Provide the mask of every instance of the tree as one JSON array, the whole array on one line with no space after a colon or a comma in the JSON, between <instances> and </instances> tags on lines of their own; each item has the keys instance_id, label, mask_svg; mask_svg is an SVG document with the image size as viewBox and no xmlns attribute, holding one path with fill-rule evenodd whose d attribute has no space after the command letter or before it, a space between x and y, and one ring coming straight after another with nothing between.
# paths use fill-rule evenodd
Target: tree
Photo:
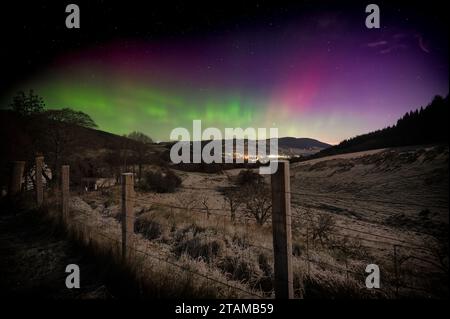
<instances>
[{"instance_id":1,"label":"tree","mask_svg":"<svg viewBox=\"0 0 450 319\"><path fill-rule=\"evenodd\" d=\"M238 188L232 187L223 190L223 193L225 201L228 204L230 211L231 220L234 222L236 217L236 212L239 207L243 204L243 199L241 193Z\"/></svg>"},{"instance_id":2,"label":"tree","mask_svg":"<svg viewBox=\"0 0 450 319\"><path fill-rule=\"evenodd\" d=\"M316 222L311 223L312 227L312 237L313 241L317 239L319 240L322 246L326 243L324 242L329 242L330 240L330 235L334 229L335 223L334 217L328 214L318 214L318 216Z\"/></svg>"},{"instance_id":3,"label":"tree","mask_svg":"<svg viewBox=\"0 0 450 319\"><path fill-rule=\"evenodd\" d=\"M12 101L9 105L14 113L18 115L20 125L17 129L17 131L23 134L16 134L14 138L14 145L18 145L16 144L22 140L24 135L28 141L28 146L21 149L23 158L26 160L27 164L25 168L25 175L34 183L33 165L35 156L41 151L40 147L41 137L41 129L40 121L34 120L43 113L45 109L44 99L36 94L35 95L33 90L29 90L28 94L26 94L22 91L20 91L13 97Z\"/></svg>"},{"instance_id":4,"label":"tree","mask_svg":"<svg viewBox=\"0 0 450 319\"><path fill-rule=\"evenodd\" d=\"M135 131L133 131L127 135L127 137L133 140L140 142L144 144L152 144L153 142L153 140L148 136L141 132Z\"/></svg>"},{"instance_id":5,"label":"tree","mask_svg":"<svg viewBox=\"0 0 450 319\"><path fill-rule=\"evenodd\" d=\"M148 136L143 133L136 131L135 131L125 136L128 138L133 140L137 142L136 144L135 142L132 148L136 156L136 160L138 164L138 175L139 181L142 177L142 167L144 163L148 160L149 156L148 152L149 148L149 145L153 143L153 140Z\"/></svg>"},{"instance_id":6,"label":"tree","mask_svg":"<svg viewBox=\"0 0 450 319\"><path fill-rule=\"evenodd\" d=\"M42 113L45 109L45 104L42 97L41 97L36 94L35 95L33 90L30 90L27 96L23 91L19 91L16 96L13 97L13 101L11 102L10 107L21 116L30 116Z\"/></svg>"},{"instance_id":7,"label":"tree","mask_svg":"<svg viewBox=\"0 0 450 319\"><path fill-rule=\"evenodd\" d=\"M254 217L256 221L259 225L263 225L267 221L271 214L272 202L269 189L262 184L257 186L246 186L242 191L245 201L245 211L248 216Z\"/></svg>"},{"instance_id":8,"label":"tree","mask_svg":"<svg viewBox=\"0 0 450 319\"><path fill-rule=\"evenodd\" d=\"M65 108L57 110L48 110L44 114L47 120L54 121L61 123L65 123L71 125L75 125L88 128L94 128L98 126L89 115L81 111L76 111L69 108Z\"/></svg>"},{"instance_id":9,"label":"tree","mask_svg":"<svg viewBox=\"0 0 450 319\"><path fill-rule=\"evenodd\" d=\"M323 150L312 157L320 157L330 155L369 150L371 149L414 145L440 143L444 143L448 144L449 140L448 127L448 119L450 107L448 94L445 98L438 96L434 97L433 101L425 107L405 113L403 117L399 119L395 125L345 140L339 144Z\"/></svg>"},{"instance_id":10,"label":"tree","mask_svg":"<svg viewBox=\"0 0 450 319\"><path fill-rule=\"evenodd\" d=\"M85 113L67 108L52 110L47 110L39 115L41 128L40 130L42 137L41 147L48 159L48 163L52 173L52 182L55 187L58 183L60 166L76 151L77 136L78 128L81 127L92 128L97 126L90 116Z\"/></svg>"}]
</instances>

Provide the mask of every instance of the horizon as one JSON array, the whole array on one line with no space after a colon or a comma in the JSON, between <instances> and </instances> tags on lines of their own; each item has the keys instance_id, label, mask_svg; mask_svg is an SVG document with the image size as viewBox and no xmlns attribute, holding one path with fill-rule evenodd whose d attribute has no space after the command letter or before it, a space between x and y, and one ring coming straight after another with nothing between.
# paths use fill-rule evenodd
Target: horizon
<instances>
[{"instance_id":1,"label":"horizon","mask_svg":"<svg viewBox=\"0 0 450 319\"><path fill-rule=\"evenodd\" d=\"M411 109L403 114L398 118L390 125L383 127L378 128L371 131L363 132L359 134L348 137L335 143L330 143L311 136L277 136L278 139L288 138L301 139L309 139L317 141L326 144L330 146L335 146L346 140L350 139L373 132L379 130L385 129L396 125L397 121L402 117L408 113L418 111L422 108L426 108L430 104L432 100L430 102L424 105ZM132 130L126 133L121 134L109 131L103 129L97 125L97 127L89 128L92 129L97 130L108 133L123 137L128 137L127 135L133 132L143 132L135 130ZM149 137L157 144L164 143L171 143L178 142L175 140L170 140L170 138L166 140L161 140L155 139L151 136L147 135ZM210 139L192 140L194 139L186 140L182 139L178 141L187 142L205 141L220 140L227 140L225 137L220 139ZM0 111L12 111L12 109L8 107L6 108L0 106ZM444 96L438 95L434 95L434 97L439 96L443 98L446 98L450 95L448 94ZM46 108L46 110L57 110L61 108ZM238 139L241 140L248 140L248 138ZM192 131L188 130L191 136ZM262 139L257 138L256 141L260 140ZM5 103L1 104L5 106ZM267 141L270 138L266 138Z\"/></svg>"}]
</instances>

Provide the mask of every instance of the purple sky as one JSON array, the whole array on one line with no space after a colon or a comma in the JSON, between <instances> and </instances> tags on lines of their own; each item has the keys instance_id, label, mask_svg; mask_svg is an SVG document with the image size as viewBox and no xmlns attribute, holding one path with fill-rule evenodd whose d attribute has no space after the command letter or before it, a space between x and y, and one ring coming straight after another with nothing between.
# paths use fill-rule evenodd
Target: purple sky
<instances>
[{"instance_id":1,"label":"purple sky","mask_svg":"<svg viewBox=\"0 0 450 319\"><path fill-rule=\"evenodd\" d=\"M140 36L128 36L86 45L79 49L61 54L49 65L26 83L43 95L49 107L72 107L89 113L102 129L122 134L135 130L141 130L158 140L167 140L172 129L178 126L191 127L193 119L203 119L205 126L226 127L278 127L281 136L313 137L333 144L350 137L391 125L407 111L426 105L437 94L448 95L448 30L437 30L423 23L408 23L408 15L398 15L382 21L382 29L367 29L364 24L365 12L355 17L341 12L323 10L284 20L259 20L250 24L207 34L182 36L153 39Z\"/></svg>"}]
</instances>

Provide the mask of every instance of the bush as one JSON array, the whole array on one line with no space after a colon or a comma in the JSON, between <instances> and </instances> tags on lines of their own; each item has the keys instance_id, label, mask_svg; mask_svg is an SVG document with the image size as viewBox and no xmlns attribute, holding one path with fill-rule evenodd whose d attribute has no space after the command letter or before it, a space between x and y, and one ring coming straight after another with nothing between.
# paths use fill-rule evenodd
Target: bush
<instances>
[{"instance_id":1,"label":"bush","mask_svg":"<svg viewBox=\"0 0 450 319\"><path fill-rule=\"evenodd\" d=\"M142 180L139 184L139 188L145 191L154 191L160 193L168 193L173 192L181 185L182 181L180 177L176 175L173 171L169 170L164 171L166 172L159 171L153 172L146 172Z\"/></svg>"},{"instance_id":2,"label":"bush","mask_svg":"<svg viewBox=\"0 0 450 319\"><path fill-rule=\"evenodd\" d=\"M221 240L212 238L212 234L201 232L196 235L190 234L193 236L187 236L179 241L175 246L173 250L177 256L181 256L183 254L187 254L192 258L196 259L200 258L209 263L217 257L223 249L225 245Z\"/></svg>"},{"instance_id":3,"label":"bush","mask_svg":"<svg viewBox=\"0 0 450 319\"><path fill-rule=\"evenodd\" d=\"M140 218L136 220L135 225L135 230L137 233L141 233L146 239L152 240L157 239L161 236L163 232L161 224L157 222L152 220L148 220L144 218Z\"/></svg>"},{"instance_id":4,"label":"bush","mask_svg":"<svg viewBox=\"0 0 450 319\"><path fill-rule=\"evenodd\" d=\"M225 256L217 263L217 267L230 279L249 284L251 287L260 286L261 278L266 277L260 267L259 261L255 260L255 256L253 254L251 257L243 251L239 252L240 253Z\"/></svg>"},{"instance_id":5,"label":"bush","mask_svg":"<svg viewBox=\"0 0 450 319\"><path fill-rule=\"evenodd\" d=\"M245 259L239 256L225 256L217 266L230 277L230 279L239 281L244 282L249 282L255 272L255 266Z\"/></svg>"},{"instance_id":6,"label":"bush","mask_svg":"<svg viewBox=\"0 0 450 319\"><path fill-rule=\"evenodd\" d=\"M265 183L264 182L264 178L259 174L250 169L245 169L247 170L243 170L238 174L237 179L237 184L241 186L253 185L257 185Z\"/></svg>"},{"instance_id":7,"label":"bush","mask_svg":"<svg viewBox=\"0 0 450 319\"><path fill-rule=\"evenodd\" d=\"M333 216L326 214L319 214L316 223L311 223L312 229L312 240L314 241L319 240L319 241L323 247L325 244L330 242L330 237L334 229L335 225L335 221L333 217Z\"/></svg>"}]
</instances>

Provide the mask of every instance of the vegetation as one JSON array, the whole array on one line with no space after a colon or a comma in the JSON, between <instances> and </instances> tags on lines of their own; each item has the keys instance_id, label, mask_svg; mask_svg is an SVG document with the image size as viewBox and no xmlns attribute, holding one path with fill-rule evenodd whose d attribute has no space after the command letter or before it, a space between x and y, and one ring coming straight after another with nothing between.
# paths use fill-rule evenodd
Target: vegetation
<instances>
[{"instance_id":1,"label":"vegetation","mask_svg":"<svg viewBox=\"0 0 450 319\"><path fill-rule=\"evenodd\" d=\"M271 215L272 202L271 197L270 191L268 187L263 185L259 185L258 187L254 187L246 186L243 191L244 196L243 201L245 201L245 207L244 211L247 216L254 218L258 225L264 225Z\"/></svg>"},{"instance_id":2,"label":"vegetation","mask_svg":"<svg viewBox=\"0 0 450 319\"><path fill-rule=\"evenodd\" d=\"M22 91L19 91L16 96L13 97L13 101L11 102L10 106L12 110L21 116L31 116L42 113L45 108L45 104L42 97L35 94L33 90L30 90L28 94L26 94Z\"/></svg>"},{"instance_id":3,"label":"vegetation","mask_svg":"<svg viewBox=\"0 0 450 319\"><path fill-rule=\"evenodd\" d=\"M227 180L231 186L221 188L221 195L217 194L217 187L206 190L199 198L192 192L183 190L173 194L182 184L182 180L174 171L167 168L142 167L151 163L151 138L140 132L133 132L126 136L114 138L114 148L108 148L100 155L81 155L76 152L85 146L78 141L80 132L91 132L95 124L86 114L67 109L47 111L34 102L35 107L27 107L27 116L15 110L14 115L24 119L39 119L49 131L42 131L42 126L34 128L40 134L46 134L45 143L32 145L45 153L46 161L52 169L67 161L80 173L74 180L81 176L104 176L106 171L115 176L139 164L137 190L149 193L137 196L134 204L136 216L135 231L141 235L134 238L133 247L141 252L131 256L126 268L138 283L145 282L156 296L173 297L247 297L253 293L269 297L273 297L273 249L270 223L271 203L270 191L261 175L250 169L245 169ZM294 284L296 296L315 297L395 297L394 287L402 278L392 278L394 268L387 251L382 255L368 255L379 249L372 249L357 235L350 236L343 230L342 215L351 213L357 223L361 214L314 200L313 206L303 195L301 202L308 210L298 209L296 219L292 218ZM81 197L71 196L71 210L67 230L73 240L91 245L98 254L107 253L109 259L120 261L120 225L121 219L119 186L89 193ZM437 269L448 278L448 243L448 228L446 237L429 240L429 250L435 258L422 261L434 263L430 269ZM371 292L364 288L364 267L375 259L386 272L383 278L383 290ZM346 163L334 162L328 179L333 175L345 174L356 165L369 162L370 158L363 157ZM386 227L414 229L416 222L400 214L382 221ZM424 164L434 154L427 151L419 154L395 157L395 164L414 161L420 157ZM213 177L199 173L190 185L214 181L214 186L224 182L224 176L217 175ZM422 225L439 230L430 218L431 210L425 209L418 213ZM302 172L324 171L326 167L320 162L306 167ZM386 153L373 170L381 169L380 165L389 165L394 155ZM395 266L403 267L412 257L399 255L395 258ZM407 127L413 118L421 118L423 110L396 125ZM55 216L60 216L57 202L49 200L48 205L53 207ZM336 185L319 185L326 191L335 191ZM225 210L231 212L229 217L215 212ZM442 285L436 284L430 291L440 291ZM152 254L148 259L142 254ZM302 174L301 182L306 180ZM171 207L175 203L179 208ZM414 271L410 265L408 271Z\"/></svg>"},{"instance_id":4,"label":"vegetation","mask_svg":"<svg viewBox=\"0 0 450 319\"><path fill-rule=\"evenodd\" d=\"M85 113L80 111L76 111L69 108L64 108L57 110L49 110L42 112L46 120L60 124L74 125L89 128L93 128L97 127L97 125L90 116Z\"/></svg>"},{"instance_id":5,"label":"vegetation","mask_svg":"<svg viewBox=\"0 0 450 319\"><path fill-rule=\"evenodd\" d=\"M227 204L230 211L230 216L232 221L235 221L236 217L236 213L239 207L243 204L244 200L244 199L241 192L238 188L232 187L223 190L224 199Z\"/></svg>"},{"instance_id":6,"label":"vegetation","mask_svg":"<svg viewBox=\"0 0 450 319\"><path fill-rule=\"evenodd\" d=\"M141 132L135 131L125 136L126 137L137 142L132 148L134 152L135 161L138 165L138 179L140 180L142 177L142 168L145 163L148 163L149 157L150 159L149 152L149 144L153 144L153 140L148 136Z\"/></svg>"},{"instance_id":7,"label":"vegetation","mask_svg":"<svg viewBox=\"0 0 450 319\"><path fill-rule=\"evenodd\" d=\"M43 171L48 185L57 186L59 182L58 169L62 164L69 164L71 168L72 183L76 186L81 183L82 177L111 177L119 181L122 171L135 171L134 165L138 166L138 181L142 176L143 166L154 163L161 164L159 152L154 151L151 138L140 132L133 132L124 137L96 130L97 124L88 114L68 108L56 109L47 109L42 98L31 89L28 94L20 92L14 97L10 105L10 110L2 110L0 118L0 149L3 155L1 159L0 183L4 188L8 184L8 163L15 160L25 160L27 164L25 171L26 176L34 183L33 165L35 156L39 154L43 154L48 170Z\"/></svg>"},{"instance_id":8,"label":"vegetation","mask_svg":"<svg viewBox=\"0 0 450 319\"><path fill-rule=\"evenodd\" d=\"M437 143L449 143L448 119L449 117L449 96L443 98L437 95L430 104L417 110L408 112L391 127L386 128L345 140L339 144L321 151L312 157L319 157L337 154L354 152L380 148L414 145Z\"/></svg>"},{"instance_id":9,"label":"vegetation","mask_svg":"<svg viewBox=\"0 0 450 319\"><path fill-rule=\"evenodd\" d=\"M173 171L168 169L169 170L161 171L162 170L146 172L142 180L139 184L139 189L146 191L154 191L160 193L168 193L173 192L181 185L182 181L180 177L176 175Z\"/></svg>"},{"instance_id":10,"label":"vegetation","mask_svg":"<svg viewBox=\"0 0 450 319\"><path fill-rule=\"evenodd\" d=\"M253 186L255 187L259 185L263 185L264 184L264 180L263 176L251 169L241 170L237 177L237 185L242 186Z\"/></svg>"}]
</instances>

